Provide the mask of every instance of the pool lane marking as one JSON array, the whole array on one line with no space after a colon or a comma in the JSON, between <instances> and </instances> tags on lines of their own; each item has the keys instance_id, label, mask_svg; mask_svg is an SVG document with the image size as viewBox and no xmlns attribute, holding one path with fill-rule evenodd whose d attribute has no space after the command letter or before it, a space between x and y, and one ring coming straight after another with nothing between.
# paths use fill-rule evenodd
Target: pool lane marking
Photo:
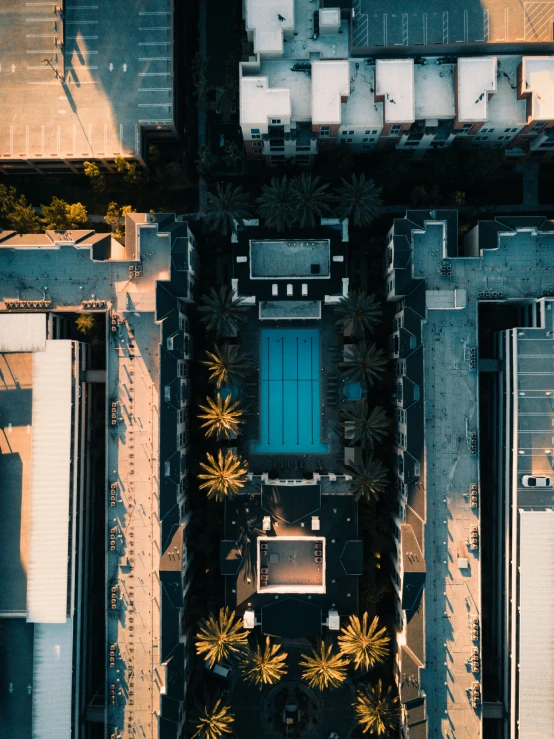
<instances>
[{"instance_id":1,"label":"pool lane marking","mask_svg":"<svg viewBox=\"0 0 554 739\"><path fill-rule=\"evenodd\" d=\"M296 380L297 388L297 444L299 444L299 416L300 412L299 393L299 338L297 335L296 339L297 357L296 356L297 372L297 376Z\"/></svg>"},{"instance_id":2,"label":"pool lane marking","mask_svg":"<svg viewBox=\"0 0 554 739\"><path fill-rule=\"evenodd\" d=\"M310 386L311 408L311 416L312 438L312 444L314 444L314 389L313 384L314 380L313 365L313 335L310 338Z\"/></svg>"},{"instance_id":3,"label":"pool lane marking","mask_svg":"<svg viewBox=\"0 0 554 739\"><path fill-rule=\"evenodd\" d=\"M284 399L285 388L284 377L284 335L281 339L282 368L282 375L281 379L282 385L282 443L284 446L285 440L285 431L284 410L285 406Z\"/></svg>"},{"instance_id":4,"label":"pool lane marking","mask_svg":"<svg viewBox=\"0 0 554 739\"><path fill-rule=\"evenodd\" d=\"M267 417L268 447L271 443L270 420L270 390L271 386L270 371L270 338L271 337L267 336Z\"/></svg>"}]
</instances>

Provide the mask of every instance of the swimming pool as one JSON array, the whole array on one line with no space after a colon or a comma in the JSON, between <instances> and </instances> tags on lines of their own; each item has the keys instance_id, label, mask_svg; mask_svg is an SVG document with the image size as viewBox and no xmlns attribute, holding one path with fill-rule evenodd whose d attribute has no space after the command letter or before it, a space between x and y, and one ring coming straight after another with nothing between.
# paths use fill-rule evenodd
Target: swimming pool
<instances>
[{"instance_id":1,"label":"swimming pool","mask_svg":"<svg viewBox=\"0 0 554 739\"><path fill-rule=\"evenodd\" d=\"M328 445L320 440L321 403L320 396L320 331L307 329L263 329L260 336L260 441L252 443L252 453L328 453Z\"/></svg>"}]
</instances>

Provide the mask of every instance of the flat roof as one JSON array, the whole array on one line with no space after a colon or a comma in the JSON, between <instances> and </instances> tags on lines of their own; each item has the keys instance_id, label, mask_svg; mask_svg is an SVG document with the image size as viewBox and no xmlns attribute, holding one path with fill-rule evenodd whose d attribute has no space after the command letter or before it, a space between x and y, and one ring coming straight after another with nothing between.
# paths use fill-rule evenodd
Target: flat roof
<instances>
[{"instance_id":1,"label":"flat roof","mask_svg":"<svg viewBox=\"0 0 554 739\"><path fill-rule=\"evenodd\" d=\"M487 120L488 94L496 91L496 81L497 61L496 57L477 57L473 58L459 58L457 64L457 120L470 122Z\"/></svg>"},{"instance_id":2,"label":"flat roof","mask_svg":"<svg viewBox=\"0 0 554 739\"><path fill-rule=\"evenodd\" d=\"M44 352L33 353L33 393L32 414L33 422L31 475L27 621L38 623L66 623L68 607L67 600L69 567L68 556L68 545L70 530L70 500L71 492L73 400L73 360L74 342L66 340L48 340Z\"/></svg>"},{"instance_id":3,"label":"flat roof","mask_svg":"<svg viewBox=\"0 0 554 739\"><path fill-rule=\"evenodd\" d=\"M246 0L244 7L246 26L247 30L253 32L254 48L254 53L277 53L283 51L283 31L291 32L294 28L295 12L295 4L293 0Z\"/></svg>"},{"instance_id":4,"label":"flat roof","mask_svg":"<svg viewBox=\"0 0 554 739\"><path fill-rule=\"evenodd\" d=\"M2 493L0 497L0 549L2 553L0 560L0 612L25 615L27 604L27 578L29 537L31 445L33 428L32 422L33 370L32 354L27 353L0 354L0 417L2 421L0 439L0 479L2 483Z\"/></svg>"},{"instance_id":5,"label":"flat roof","mask_svg":"<svg viewBox=\"0 0 554 739\"><path fill-rule=\"evenodd\" d=\"M258 537L258 593L300 594L305 593L325 593L326 589L325 580L325 539L321 537L299 536L279 536Z\"/></svg>"},{"instance_id":6,"label":"flat roof","mask_svg":"<svg viewBox=\"0 0 554 739\"><path fill-rule=\"evenodd\" d=\"M35 624L33 653L32 732L33 739L72 739L72 697L73 659L73 620L69 619L62 623L45 623Z\"/></svg>"},{"instance_id":7,"label":"flat roof","mask_svg":"<svg viewBox=\"0 0 554 739\"><path fill-rule=\"evenodd\" d=\"M330 239L323 239L287 240L287 239L250 240L250 279L274 279L278 278L301 279L318 279L330 277Z\"/></svg>"},{"instance_id":8,"label":"flat roof","mask_svg":"<svg viewBox=\"0 0 554 739\"><path fill-rule=\"evenodd\" d=\"M554 514L553 510L533 511L520 509L519 514L520 539L519 544L520 559L519 568L520 591L519 598L519 652L517 660L519 664L519 711L518 722L520 739L534 739L550 735L554 721L554 623L551 616L554 612Z\"/></svg>"},{"instance_id":9,"label":"flat roof","mask_svg":"<svg viewBox=\"0 0 554 739\"><path fill-rule=\"evenodd\" d=\"M428 59L425 63L415 64L414 73L415 118L419 120L438 119L455 118L454 74L455 64L437 64L435 59Z\"/></svg>"},{"instance_id":10,"label":"flat roof","mask_svg":"<svg viewBox=\"0 0 554 739\"><path fill-rule=\"evenodd\" d=\"M255 77L243 76L240 80L240 111L241 125L252 126L267 126L269 118L289 118L291 114L291 97L289 88L270 88L267 77Z\"/></svg>"},{"instance_id":11,"label":"flat roof","mask_svg":"<svg viewBox=\"0 0 554 739\"><path fill-rule=\"evenodd\" d=\"M314 125L328 124L326 125L341 124L341 98L350 95L350 73L348 60L334 60L332 61L313 61L312 66L312 121Z\"/></svg>"},{"instance_id":12,"label":"flat roof","mask_svg":"<svg viewBox=\"0 0 554 739\"><path fill-rule=\"evenodd\" d=\"M164 0L139 0L123 18L120 7L111 0L99 0L89 5L70 0L63 3L64 17L59 16L60 3L30 3L23 0L3 0L0 28L0 56L2 63L2 101L3 121L0 127L0 162L14 160L50 160L104 158L139 155L142 146L136 127L148 124L169 128L173 127L173 12Z\"/></svg>"},{"instance_id":13,"label":"flat roof","mask_svg":"<svg viewBox=\"0 0 554 739\"><path fill-rule=\"evenodd\" d=\"M522 62L522 72L523 80L522 91L527 92L532 92L532 116L533 120L545 121L554 118L554 57L523 57ZM554 6L550 25L554 24Z\"/></svg>"},{"instance_id":14,"label":"flat roof","mask_svg":"<svg viewBox=\"0 0 554 739\"><path fill-rule=\"evenodd\" d=\"M375 83L375 95L384 98L385 123L406 123L415 121L414 96L414 59L377 59L376 64Z\"/></svg>"},{"instance_id":15,"label":"flat roof","mask_svg":"<svg viewBox=\"0 0 554 739\"><path fill-rule=\"evenodd\" d=\"M31 313L13 314L2 313L0 317L0 352L25 352L44 351L47 332L46 313Z\"/></svg>"}]
</instances>

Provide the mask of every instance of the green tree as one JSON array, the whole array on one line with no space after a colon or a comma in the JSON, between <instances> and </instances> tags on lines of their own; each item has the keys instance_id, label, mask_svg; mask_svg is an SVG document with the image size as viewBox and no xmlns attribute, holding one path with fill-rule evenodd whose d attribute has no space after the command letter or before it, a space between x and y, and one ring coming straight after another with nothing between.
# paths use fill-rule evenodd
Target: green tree
<instances>
[{"instance_id":1,"label":"green tree","mask_svg":"<svg viewBox=\"0 0 554 739\"><path fill-rule=\"evenodd\" d=\"M248 375L252 367L251 356L237 345L231 344L226 344L221 348L215 344L212 352L206 350L207 360L202 361L203 365L207 366L210 372L210 382L215 383L218 390L224 385L228 386L241 384Z\"/></svg>"},{"instance_id":2,"label":"green tree","mask_svg":"<svg viewBox=\"0 0 554 739\"><path fill-rule=\"evenodd\" d=\"M108 206L108 208L104 219L111 227L112 232L115 238L120 240L124 238L125 234L125 216L136 211L131 205L119 206L115 201L111 201Z\"/></svg>"},{"instance_id":3,"label":"green tree","mask_svg":"<svg viewBox=\"0 0 554 739\"><path fill-rule=\"evenodd\" d=\"M378 628L379 624L377 615L369 624L369 616L366 611L361 618L357 615L351 615L347 626L342 628L338 638L340 652L354 663L356 669L364 668L366 671L377 664L385 662L389 654L390 637L386 634L386 627Z\"/></svg>"},{"instance_id":4,"label":"green tree","mask_svg":"<svg viewBox=\"0 0 554 739\"><path fill-rule=\"evenodd\" d=\"M345 333L357 337L361 337L367 332L373 332L378 324L381 322L382 314L382 308L373 295L369 295L363 290L351 290L346 297L342 297L334 309L336 314L340 316L336 326Z\"/></svg>"},{"instance_id":5,"label":"green tree","mask_svg":"<svg viewBox=\"0 0 554 739\"><path fill-rule=\"evenodd\" d=\"M13 186L0 185L0 226L13 230L19 233L35 233L41 230L38 216L32 205L28 203L24 195L19 195Z\"/></svg>"},{"instance_id":6,"label":"green tree","mask_svg":"<svg viewBox=\"0 0 554 739\"><path fill-rule=\"evenodd\" d=\"M316 219L327 216L330 212L330 204L332 201L332 196L326 192L328 188L328 184L319 185L320 177L315 175L315 177L308 173L302 173L300 177L295 177L292 183L296 196L296 207L295 220L298 221L301 228L308 227L313 228L316 224Z\"/></svg>"},{"instance_id":7,"label":"green tree","mask_svg":"<svg viewBox=\"0 0 554 739\"><path fill-rule=\"evenodd\" d=\"M230 141L225 144L224 150L224 154L223 158L226 165L230 167L234 168L237 163L242 160L242 151L234 141Z\"/></svg>"},{"instance_id":8,"label":"green tree","mask_svg":"<svg viewBox=\"0 0 554 739\"><path fill-rule=\"evenodd\" d=\"M333 653L333 645L320 639L315 647L312 647L311 652L307 654L301 654L300 666L305 668L302 674L302 679L308 682L309 686L321 690L329 687L334 688L338 687L345 681L348 662L340 653Z\"/></svg>"},{"instance_id":9,"label":"green tree","mask_svg":"<svg viewBox=\"0 0 554 739\"><path fill-rule=\"evenodd\" d=\"M121 156L115 158L114 162L117 172L123 175L124 182L131 186L137 186L143 184L145 178L143 170L141 170L136 162L127 159Z\"/></svg>"},{"instance_id":10,"label":"green tree","mask_svg":"<svg viewBox=\"0 0 554 739\"><path fill-rule=\"evenodd\" d=\"M336 205L335 215L342 220L348 218L355 227L361 227L368 226L378 214L382 202L380 196L383 189L376 185L373 179L366 181L365 174L361 174L358 178L354 173L350 182L342 178L342 186L335 190L335 197Z\"/></svg>"},{"instance_id":11,"label":"green tree","mask_svg":"<svg viewBox=\"0 0 554 739\"><path fill-rule=\"evenodd\" d=\"M345 378L352 381L364 382L371 386L382 377L385 371L387 360L382 349L378 348L375 344L369 344L368 346L364 340L358 344L349 344L349 355L346 361L339 362L339 370L344 373Z\"/></svg>"},{"instance_id":12,"label":"green tree","mask_svg":"<svg viewBox=\"0 0 554 739\"><path fill-rule=\"evenodd\" d=\"M242 225L245 220L252 218L252 213L250 199L240 186L235 186L229 183L224 185L217 183L215 193L208 192L206 208L202 216L206 225L211 231L215 231L224 236L234 232L236 222Z\"/></svg>"},{"instance_id":13,"label":"green tree","mask_svg":"<svg viewBox=\"0 0 554 739\"><path fill-rule=\"evenodd\" d=\"M42 214L40 220L45 230L60 230L77 229L87 223L88 219L86 208L80 203L69 204L64 200L53 196L50 205L41 205L41 210Z\"/></svg>"},{"instance_id":14,"label":"green tree","mask_svg":"<svg viewBox=\"0 0 554 739\"><path fill-rule=\"evenodd\" d=\"M199 623L199 629L196 635L196 652L208 661L210 667L227 659L232 655L240 654L247 643L247 633L244 629L241 619L228 606L220 609L217 619L212 612L207 619L203 618Z\"/></svg>"},{"instance_id":15,"label":"green tree","mask_svg":"<svg viewBox=\"0 0 554 739\"><path fill-rule=\"evenodd\" d=\"M355 499L358 500L362 497L371 498L378 500L380 495L386 490L387 472L381 462L374 457L370 455L367 459L361 462L356 462L352 461L345 466L347 471L352 477L349 491L353 494Z\"/></svg>"},{"instance_id":16,"label":"green tree","mask_svg":"<svg viewBox=\"0 0 554 739\"><path fill-rule=\"evenodd\" d=\"M77 329L80 333L87 334L91 332L95 327L96 323L96 319L94 315L89 313L84 313L77 317L75 324Z\"/></svg>"},{"instance_id":17,"label":"green tree","mask_svg":"<svg viewBox=\"0 0 554 739\"><path fill-rule=\"evenodd\" d=\"M228 439L240 432L240 426L244 421L243 417L243 412L238 401L233 401L230 394L223 401L219 392L215 401L209 396L206 398L207 404L198 406L204 412L197 417L205 421L201 426L205 431L207 437L215 435L218 440L223 436Z\"/></svg>"},{"instance_id":18,"label":"green tree","mask_svg":"<svg viewBox=\"0 0 554 739\"><path fill-rule=\"evenodd\" d=\"M390 685L386 689L380 679L375 685L363 685L358 691L356 703L353 704L358 722L362 728L363 732L378 736L386 736L397 729L400 723L400 705L398 696L394 696Z\"/></svg>"},{"instance_id":19,"label":"green tree","mask_svg":"<svg viewBox=\"0 0 554 739\"><path fill-rule=\"evenodd\" d=\"M215 163L215 160L211 153L209 149L206 145L203 145L198 148L197 157L195 163L198 174L202 176L207 174L211 172Z\"/></svg>"},{"instance_id":20,"label":"green tree","mask_svg":"<svg viewBox=\"0 0 554 739\"><path fill-rule=\"evenodd\" d=\"M222 286L217 290L211 286L209 293L200 298L202 304L197 310L202 314L200 320L205 324L208 331L213 331L222 337L236 334L241 323L245 321L248 307L244 305L241 298L236 297L231 287Z\"/></svg>"},{"instance_id":21,"label":"green tree","mask_svg":"<svg viewBox=\"0 0 554 739\"><path fill-rule=\"evenodd\" d=\"M209 58L203 59L198 51L192 59L191 68L191 74L194 92L195 95L198 101L206 101L210 88L208 80L208 66ZM235 73L238 68L238 64L235 68Z\"/></svg>"},{"instance_id":22,"label":"green tree","mask_svg":"<svg viewBox=\"0 0 554 739\"><path fill-rule=\"evenodd\" d=\"M218 739L224 735L233 734L232 725L235 719L228 704L223 703L222 699L218 698L213 705L206 705L203 709L200 715L196 730L191 739Z\"/></svg>"},{"instance_id":23,"label":"green tree","mask_svg":"<svg viewBox=\"0 0 554 739\"><path fill-rule=\"evenodd\" d=\"M85 161L84 164L84 173L91 181L92 186L94 190L101 192L105 190L106 184L105 176L100 170L98 166L95 162Z\"/></svg>"},{"instance_id":24,"label":"green tree","mask_svg":"<svg viewBox=\"0 0 554 739\"><path fill-rule=\"evenodd\" d=\"M272 644L269 636L266 636L264 647L259 642L254 646L248 646L242 653L239 659L242 672L245 680L250 683L257 685L261 690L266 685L273 685L281 681L287 672L286 664L287 653L281 650L281 646L277 643Z\"/></svg>"},{"instance_id":25,"label":"green tree","mask_svg":"<svg viewBox=\"0 0 554 739\"><path fill-rule=\"evenodd\" d=\"M281 179L276 178L272 178L269 185L263 185L262 190L262 195L255 200L259 205L260 214L266 226L270 228L275 228L280 231L291 227L295 221L298 201L298 196L296 188L285 174Z\"/></svg>"},{"instance_id":26,"label":"green tree","mask_svg":"<svg viewBox=\"0 0 554 739\"><path fill-rule=\"evenodd\" d=\"M346 436L348 434L347 441L352 444L360 443L364 449L369 450L373 448L376 443L381 443L388 431L390 426L388 417L382 407L375 407L370 411L366 400L349 402L339 416L340 425Z\"/></svg>"},{"instance_id":27,"label":"green tree","mask_svg":"<svg viewBox=\"0 0 554 739\"><path fill-rule=\"evenodd\" d=\"M216 459L210 453L206 454L207 462L200 462L200 467L205 471L197 476L203 482L199 485L199 489L206 489L208 498L221 502L236 495L245 484L247 477L247 463L234 454L231 449L227 450L224 457L220 448Z\"/></svg>"}]
</instances>

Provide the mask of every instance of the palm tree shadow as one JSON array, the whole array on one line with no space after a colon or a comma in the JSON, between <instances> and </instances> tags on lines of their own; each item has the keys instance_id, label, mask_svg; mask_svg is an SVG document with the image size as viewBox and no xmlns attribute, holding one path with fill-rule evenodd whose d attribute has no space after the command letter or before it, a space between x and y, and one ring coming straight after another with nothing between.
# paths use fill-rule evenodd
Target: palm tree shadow
<instances>
[{"instance_id":1,"label":"palm tree shadow","mask_svg":"<svg viewBox=\"0 0 554 739\"><path fill-rule=\"evenodd\" d=\"M242 505L238 511L238 522L239 532L237 542L239 548L243 555L243 560L245 564L245 575L252 578L257 570L257 538L265 533L255 525L258 519L257 511L254 513L247 512Z\"/></svg>"}]
</instances>

